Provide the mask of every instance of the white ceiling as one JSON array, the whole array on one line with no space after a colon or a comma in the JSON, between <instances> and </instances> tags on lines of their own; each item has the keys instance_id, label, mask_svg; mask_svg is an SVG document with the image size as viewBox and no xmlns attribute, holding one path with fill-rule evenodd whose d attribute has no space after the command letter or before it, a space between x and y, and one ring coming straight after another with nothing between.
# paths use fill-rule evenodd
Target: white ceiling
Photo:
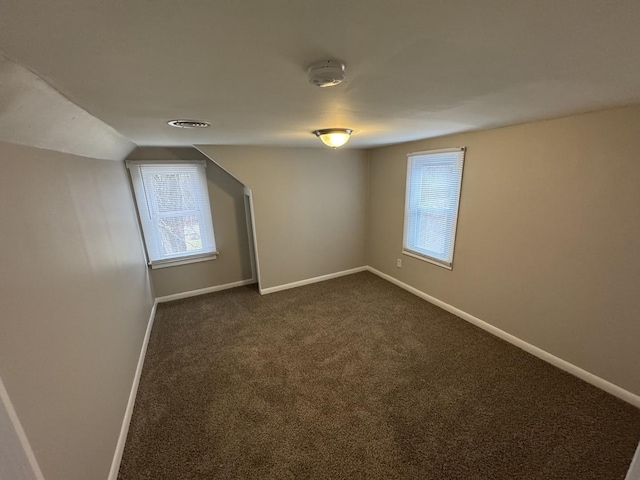
<instances>
[{"instance_id":1,"label":"white ceiling","mask_svg":"<svg viewBox=\"0 0 640 480\"><path fill-rule=\"evenodd\" d=\"M317 0L0 0L0 48L8 57L32 70L77 104L140 145L237 144L293 146L320 146L310 132L318 128L343 127L355 129L349 147L366 147L557 116L640 101L640 0L538 0L532 1L480 0ZM306 82L306 65L328 57L345 61L348 79L337 87L321 89ZM178 130L165 124L176 117L210 121L213 127L203 130Z\"/></svg>"}]
</instances>

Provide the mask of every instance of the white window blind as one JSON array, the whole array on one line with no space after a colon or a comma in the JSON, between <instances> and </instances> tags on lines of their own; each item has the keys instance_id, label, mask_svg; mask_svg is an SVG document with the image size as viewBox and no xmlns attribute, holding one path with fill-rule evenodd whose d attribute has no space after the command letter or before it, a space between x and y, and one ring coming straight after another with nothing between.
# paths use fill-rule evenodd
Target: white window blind
<instances>
[{"instance_id":1,"label":"white window blind","mask_svg":"<svg viewBox=\"0 0 640 480\"><path fill-rule=\"evenodd\" d=\"M403 253L415 256L450 269L452 269L457 219L465 152L465 147L414 153L408 155L407 183L404 230Z\"/></svg>"},{"instance_id":2,"label":"white window blind","mask_svg":"<svg viewBox=\"0 0 640 480\"><path fill-rule=\"evenodd\" d=\"M130 171L149 260L152 266L181 260L213 257L217 254L209 202L204 162L171 163L167 162L139 162L131 161L126 163Z\"/></svg>"}]
</instances>

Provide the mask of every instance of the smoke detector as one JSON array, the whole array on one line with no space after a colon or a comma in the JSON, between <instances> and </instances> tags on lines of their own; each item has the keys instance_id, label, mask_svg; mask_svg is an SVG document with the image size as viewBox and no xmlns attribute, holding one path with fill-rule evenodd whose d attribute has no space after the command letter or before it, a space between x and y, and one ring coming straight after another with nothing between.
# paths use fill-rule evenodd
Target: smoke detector
<instances>
[{"instance_id":1,"label":"smoke detector","mask_svg":"<svg viewBox=\"0 0 640 480\"><path fill-rule=\"evenodd\" d=\"M168 125L178 128L206 128L210 126L210 123L204 121L190 120L185 120L179 119L181 120L172 120L168 122L167 121Z\"/></svg>"},{"instance_id":2,"label":"smoke detector","mask_svg":"<svg viewBox=\"0 0 640 480\"><path fill-rule=\"evenodd\" d=\"M326 87L338 85L345 79L345 65L339 61L333 60L323 60L310 65L307 72L310 83L320 87Z\"/></svg>"}]
</instances>

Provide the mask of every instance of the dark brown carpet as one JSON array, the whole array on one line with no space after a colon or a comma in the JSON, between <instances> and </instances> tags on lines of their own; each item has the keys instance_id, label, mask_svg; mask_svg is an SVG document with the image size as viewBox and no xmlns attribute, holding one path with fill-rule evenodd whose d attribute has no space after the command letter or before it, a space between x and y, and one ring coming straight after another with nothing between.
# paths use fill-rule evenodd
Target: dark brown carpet
<instances>
[{"instance_id":1,"label":"dark brown carpet","mask_svg":"<svg viewBox=\"0 0 640 480\"><path fill-rule=\"evenodd\" d=\"M640 411L635 408L571 376L371 274L363 273L262 297L250 286L159 305L120 471L119 480L270 479L522 479L623 480L640 437Z\"/></svg>"}]
</instances>

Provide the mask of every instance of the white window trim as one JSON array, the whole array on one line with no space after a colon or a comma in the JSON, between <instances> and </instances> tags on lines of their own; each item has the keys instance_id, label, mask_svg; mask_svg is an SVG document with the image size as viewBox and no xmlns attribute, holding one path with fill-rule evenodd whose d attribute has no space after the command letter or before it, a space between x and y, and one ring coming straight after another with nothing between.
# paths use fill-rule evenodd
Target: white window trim
<instances>
[{"instance_id":1,"label":"white window trim","mask_svg":"<svg viewBox=\"0 0 640 480\"><path fill-rule=\"evenodd\" d=\"M153 269L157 269L202 262L206 261L215 260L219 254L216 250L216 252L209 254L205 254L194 256L182 257L178 259L163 260L152 262L154 263L148 262L148 265Z\"/></svg>"},{"instance_id":2,"label":"white window trim","mask_svg":"<svg viewBox=\"0 0 640 480\"><path fill-rule=\"evenodd\" d=\"M205 253L199 253L192 255L186 255L179 257L152 261L149 254L147 242L142 225L142 220L140 216L140 208L133 178L131 177L135 204L142 236L147 264L151 269L157 269L208 261L216 259L219 254L217 250ZM172 165L193 164L202 165L206 170L207 164L206 160L126 160L125 164L128 169L146 165ZM215 246L215 230L213 233L213 241ZM208 197L208 187L205 191ZM210 209L207 213L211 216ZM211 219L212 224L214 219Z\"/></svg>"},{"instance_id":3,"label":"white window trim","mask_svg":"<svg viewBox=\"0 0 640 480\"><path fill-rule=\"evenodd\" d=\"M451 262L446 262L434 257L418 252L407 247L407 239L409 215L409 208L411 188L411 174L410 172L411 158L415 156L430 154L457 152L461 152L466 153L466 147L455 147L449 148L415 152L407 154L407 171L405 189L404 221L403 226L403 233L402 254L408 256L424 261L449 270L453 270L453 263L455 252L455 247L460 205L462 186L462 177L460 183L460 188L458 192L458 199L456 211L456 220L453 225L452 236L452 253ZM462 166L464 172L464 163L465 159L463 155Z\"/></svg>"}]
</instances>

